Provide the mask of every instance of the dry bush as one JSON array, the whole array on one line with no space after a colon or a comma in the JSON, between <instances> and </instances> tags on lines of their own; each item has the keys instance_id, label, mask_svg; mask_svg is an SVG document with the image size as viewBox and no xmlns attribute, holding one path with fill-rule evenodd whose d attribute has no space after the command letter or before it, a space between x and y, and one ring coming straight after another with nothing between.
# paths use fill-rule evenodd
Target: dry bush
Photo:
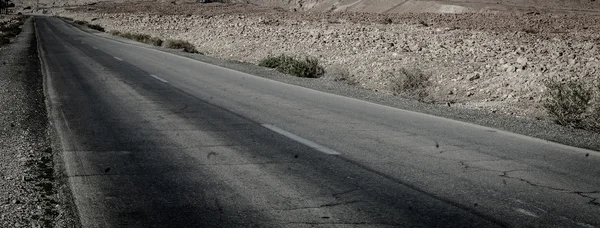
<instances>
[{"instance_id":1,"label":"dry bush","mask_svg":"<svg viewBox=\"0 0 600 228\"><path fill-rule=\"evenodd\" d=\"M150 36L151 35L136 33L122 33L114 30L110 32L112 35L119 36L125 38L152 45L157 46L162 46L163 42L163 40L159 38Z\"/></svg>"},{"instance_id":2,"label":"dry bush","mask_svg":"<svg viewBox=\"0 0 600 228\"><path fill-rule=\"evenodd\" d=\"M344 82L350 85L355 85L359 84L358 80L350 73L348 69L340 65L333 65L329 67L328 67L325 72L325 77L331 80L335 81Z\"/></svg>"},{"instance_id":3,"label":"dry bush","mask_svg":"<svg viewBox=\"0 0 600 228\"><path fill-rule=\"evenodd\" d=\"M96 30L101 32L105 32L104 26L103 28L101 25L95 24L87 24L87 26L88 28Z\"/></svg>"},{"instance_id":4,"label":"dry bush","mask_svg":"<svg viewBox=\"0 0 600 228\"><path fill-rule=\"evenodd\" d=\"M581 80L561 80L551 79L545 83L547 89L542 105L546 110L554 119L556 123L566 126L600 132L600 85L596 88Z\"/></svg>"},{"instance_id":5,"label":"dry bush","mask_svg":"<svg viewBox=\"0 0 600 228\"><path fill-rule=\"evenodd\" d=\"M395 94L398 94L413 98L423 102L429 95L428 89L431 84L429 80L430 75L425 73L418 69L414 69L401 68L388 71L384 71L381 76L387 81L387 85L389 90Z\"/></svg>"},{"instance_id":6,"label":"dry bush","mask_svg":"<svg viewBox=\"0 0 600 228\"><path fill-rule=\"evenodd\" d=\"M322 66L321 67L317 58L311 57L298 57L288 56L283 54L279 56L269 56L265 58L259 62L259 66L274 68L283 73L293 75L298 77L311 78L318 78L322 76L325 72Z\"/></svg>"},{"instance_id":7,"label":"dry bush","mask_svg":"<svg viewBox=\"0 0 600 228\"><path fill-rule=\"evenodd\" d=\"M181 40L167 40L164 44L164 45L166 48L177 49L182 49L186 52L193 53L200 53L196 50L195 46L187 41Z\"/></svg>"}]
</instances>

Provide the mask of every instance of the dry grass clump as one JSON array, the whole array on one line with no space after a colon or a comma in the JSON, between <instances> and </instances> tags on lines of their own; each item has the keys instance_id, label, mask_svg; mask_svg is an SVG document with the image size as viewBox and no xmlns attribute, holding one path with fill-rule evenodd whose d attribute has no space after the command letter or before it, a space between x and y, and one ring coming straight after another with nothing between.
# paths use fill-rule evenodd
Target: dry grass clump
<instances>
[{"instance_id":1,"label":"dry grass clump","mask_svg":"<svg viewBox=\"0 0 600 228\"><path fill-rule=\"evenodd\" d=\"M183 49L183 51L190 53L199 53L196 49L194 45L187 41L181 40L168 40L164 43L164 47L174 49Z\"/></svg>"},{"instance_id":2,"label":"dry grass clump","mask_svg":"<svg viewBox=\"0 0 600 228\"><path fill-rule=\"evenodd\" d=\"M24 16L21 16L16 18L16 22L12 21L7 22L0 24L0 45L5 45L10 43L10 38L17 36L22 31L21 26L22 25L23 25L25 21L28 17Z\"/></svg>"},{"instance_id":3,"label":"dry grass clump","mask_svg":"<svg viewBox=\"0 0 600 228\"><path fill-rule=\"evenodd\" d=\"M325 72L323 67L319 63L318 59L311 57L307 56L303 57L299 57L289 56L283 54L278 56L269 56L260 61L258 65L264 67L273 68L283 73L293 75L298 77L311 78L317 78L322 76Z\"/></svg>"},{"instance_id":4,"label":"dry grass clump","mask_svg":"<svg viewBox=\"0 0 600 228\"><path fill-rule=\"evenodd\" d=\"M429 97L429 93L428 89L431 84L430 80L429 82L430 75L425 73L418 69L397 68L390 71L385 71L381 73L381 77L387 81L387 89L395 94L397 94L409 97L416 99L420 101L425 101L426 98Z\"/></svg>"},{"instance_id":5,"label":"dry grass clump","mask_svg":"<svg viewBox=\"0 0 600 228\"><path fill-rule=\"evenodd\" d=\"M600 132L600 85L591 85L579 79L565 80L549 79L545 84L548 89L545 94L545 98L542 104L550 116L554 118L555 122L562 125L577 128Z\"/></svg>"},{"instance_id":6,"label":"dry grass clump","mask_svg":"<svg viewBox=\"0 0 600 228\"><path fill-rule=\"evenodd\" d=\"M114 30L109 32L111 33L110 34L137 41L139 42L148 44L156 46L162 46L163 42L163 40L159 38L150 36L151 35L136 33L130 33L128 32L124 33Z\"/></svg>"}]
</instances>

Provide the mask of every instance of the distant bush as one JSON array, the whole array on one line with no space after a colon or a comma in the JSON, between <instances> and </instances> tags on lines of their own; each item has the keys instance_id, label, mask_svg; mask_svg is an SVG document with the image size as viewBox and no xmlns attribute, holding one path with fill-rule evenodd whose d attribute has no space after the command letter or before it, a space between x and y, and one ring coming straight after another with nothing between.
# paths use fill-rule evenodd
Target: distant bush
<instances>
[{"instance_id":1,"label":"distant bush","mask_svg":"<svg viewBox=\"0 0 600 228\"><path fill-rule=\"evenodd\" d=\"M600 131L600 97L594 91L594 87L590 86L586 83L582 81L576 80L561 81L555 80L548 80L545 84L548 89L545 95L545 99L542 104L548 113L554 118L556 123L567 126L596 131ZM597 89L598 92L600 89L600 85Z\"/></svg>"},{"instance_id":2,"label":"distant bush","mask_svg":"<svg viewBox=\"0 0 600 228\"><path fill-rule=\"evenodd\" d=\"M386 17L381 19L377 22L380 24L384 24L385 25L394 23L392 22L394 21L390 18Z\"/></svg>"},{"instance_id":3,"label":"distant bush","mask_svg":"<svg viewBox=\"0 0 600 228\"><path fill-rule=\"evenodd\" d=\"M87 24L87 26L88 28L96 30L101 32L105 32L104 26L103 28L101 25L95 24Z\"/></svg>"},{"instance_id":4,"label":"distant bush","mask_svg":"<svg viewBox=\"0 0 600 228\"><path fill-rule=\"evenodd\" d=\"M17 22L16 23L4 24L0 24L0 45L5 45L10 43L10 38L13 37L17 36L22 30L20 26L23 24L28 17L22 16L16 18Z\"/></svg>"},{"instance_id":5,"label":"distant bush","mask_svg":"<svg viewBox=\"0 0 600 228\"><path fill-rule=\"evenodd\" d=\"M296 57L288 56L283 54L278 56L270 56L264 59L259 62L259 66L277 69L280 72L292 75L299 77L310 78L317 78L323 75L324 71L323 67L319 65L318 59L311 57Z\"/></svg>"},{"instance_id":6,"label":"distant bush","mask_svg":"<svg viewBox=\"0 0 600 228\"><path fill-rule=\"evenodd\" d=\"M200 53L196 50L195 46L187 41L181 40L168 40L164 42L164 47L174 49L182 49L186 52L191 53Z\"/></svg>"},{"instance_id":7,"label":"distant bush","mask_svg":"<svg viewBox=\"0 0 600 228\"><path fill-rule=\"evenodd\" d=\"M79 25L87 25L88 23L89 22L78 20L76 20L73 22Z\"/></svg>"},{"instance_id":8,"label":"distant bush","mask_svg":"<svg viewBox=\"0 0 600 228\"><path fill-rule=\"evenodd\" d=\"M346 67L339 65L332 65L326 69L324 77L334 81L344 82L350 85L355 85L359 84L359 82L350 72Z\"/></svg>"},{"instance_id":9,"label":"distant bush","mask_svg":"<svg viewBox=\"0 0 600 228\"><path fill-rule=\"evenodd\" d=\"M122 33L118 31L112 30L114 31L110 31L110 34L137 41L139 42L148 44L156 46L162 46L163 42L163 40L162 39L145 34L133 33Z\"/></svg>"},{"instance_id":10,"label":"distant bush","mask_svg":"<svg viewBox=\"0 0 600 228\"><path fill-rule=\"evenodd\" d=\"M57 16L57 18L64 20L70 21L74 21L74 19L72 18L67 17Z\"/></svg>"}]
</instances>

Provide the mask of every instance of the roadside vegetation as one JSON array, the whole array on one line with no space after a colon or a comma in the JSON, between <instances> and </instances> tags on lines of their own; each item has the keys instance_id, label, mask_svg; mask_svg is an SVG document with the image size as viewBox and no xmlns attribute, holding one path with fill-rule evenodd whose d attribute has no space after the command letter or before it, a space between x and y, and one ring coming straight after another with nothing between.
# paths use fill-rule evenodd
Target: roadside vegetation
<instances>
[{"instance_id":1,"label":"roadside vegetation","mask_svg":"<svg viewBox=\"0 0 600 228\"><path fill-rule=\"evenodd\" d=\"M183 51L190 53L199 53L194 45L187 41L181 40L168 40L164 42L164 47L174 49L183 49Z\"/></svg>"},{"instance_id":2,"label":"roadside vegetation","mask_svg":"<svg viewBox=\"0 0 600 228\"><path fill-rule=\"evenodd\" d=\"M22 31L21 27L24 23L28 17L24 16L20 16L20 17L15 18L15 20L5 22L1 24L0 25L0 46L9 44L10 43L10 39L18 35Z\"/></svg>"},{"instance_id":3,"label":"roadside vegetation","mask_svg":"<svg viewBox=\"0 0 600 228\"><path fill-rule=\"evenodd\" d=\"M165 41L157 37L154 37L147 34L136 33L122 32L114 30L109 32L110 34L139 42L148 44L159 47L161 46L172 49L181 49L186 52L190 53L194 53L203 54L198 51L194 45L187 41L181 40L167 40Z\"/></svg>"},{"instance_id":4,"label":"roadside vegetation","mask_svg":"<svg viewBox=\"0 0 600 228\"><path fill-rule=\"evenodd\" d=\"M276 70L283 73L305 78L318 78L322 76L325 72L323 67L319 63L317 58L305 56L306 57L298 57L290 56L284 54L277 56L269 56L265 58L259 62L259 66L277 69Z\"/></svg>"},{"instance_id":5,"label":"roadside vegetation","mask_svg":"<svg viewBox=\"0 0 600 228\"><path fill-rule=\"evenodd\" d=\"M381 77L387 80L387 89L396 95L401 95L419 100L420 101L425 101L429 96L428 89L431 84L430 80L430 75L418 69L398 68L390 71L386 71L381 73Z\"/></svg>"},{"instance_id":6,"label":"roadside vegetation","mask_svg":"<svg viewBox=\"0 0 600 228\"><path fill-rule=\"evenodd\" d=\"M543 106L551 117L553 117L556 123L566 126L593 131L600 132L600 84L596 85L591 85L581 80L561 80L551 79L546 82L547 91L545 95L546 98L543 102Z\"/></svg>"},{"instance_id":7,"label":"roadside vegetation","mask_svg":"<svg viewBox=\"0 0 600 228\"><path fill-rule=\"evenodd\" d=\"M145 34L133 33L126 32L124 33L117 31L114 30L109 33L113 35L137 41L138 42L144 43L156 46L162 46L164 42L162 39Z\"/></svg>"},{"instance_id":8,"label":"roadside vegetation","mask_svg":"<svg viewBox=\"0 0 600 228\"><path fill-rule=\"evenodd\" d=\"M100 25L96 24L91 24L86 21L78 20L74 20L71 18L63 17L59 17L65 20L72 21L76 24L88 27L88 28L96 30L101 32L105 32L105 28Z\"/></svg>"}]
</instances>

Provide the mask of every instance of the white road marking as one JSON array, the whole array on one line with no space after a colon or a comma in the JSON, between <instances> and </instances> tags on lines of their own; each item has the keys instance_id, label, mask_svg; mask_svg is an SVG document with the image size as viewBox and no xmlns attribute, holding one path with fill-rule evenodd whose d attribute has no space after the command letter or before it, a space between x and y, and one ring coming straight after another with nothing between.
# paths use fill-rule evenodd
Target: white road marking
<instances>
[{"instance_id":1,"label":"white road marking","mask_svg":"<svg viewBox=\"0 0 600 228\"><path fill-rule=\"evenodd\" d=\"M168 83L168 81L161 78L155 75L151 75L153 74L149 75L160 81L164 83Z\"/></svg>"},{"instance_id":2,"label":"white road marking","mask_svg":"<svg viewBox=\"0 0 600 228\"><path fill-rule=\"evenodd\" d=\"M530 211L520 208L514 208L516 211L522 214L532 217L538 218L540 216L538 216L534 213Z\"/></svg>"},{"instance_id":3,"label":"white road marking","mask_svg":"<svg viewBox=\"0 0 600 228\"><path fill-rule=\"evenodd\" d=\"M92 48L97 50L98 48L94 46L92 46Z\"/></svg>"},{"instance_id":4,"label":"white road marking","mask_svg":"<svg viewBox=\"0 0 600 228\"><path fill-rule=\"evenodd\" d=\"M307 146L317 150L323 153L331 155L340 155L340 153L331 149L325 147L308 140L289 132L275 126L268 124L261 124L262 126L275 132L285 136L293 140L303 144Z\"/></svg>"},{"instance_id":5,"label":"white road marking","mask_svg":"<svg viewBox=\"0 0 600 228\"><path fill-rule=\"evenodd\" d=\"M120 61L122 61L124 60L118 57L113 57L116 59Z\"/></svg>"}]
</instances>

